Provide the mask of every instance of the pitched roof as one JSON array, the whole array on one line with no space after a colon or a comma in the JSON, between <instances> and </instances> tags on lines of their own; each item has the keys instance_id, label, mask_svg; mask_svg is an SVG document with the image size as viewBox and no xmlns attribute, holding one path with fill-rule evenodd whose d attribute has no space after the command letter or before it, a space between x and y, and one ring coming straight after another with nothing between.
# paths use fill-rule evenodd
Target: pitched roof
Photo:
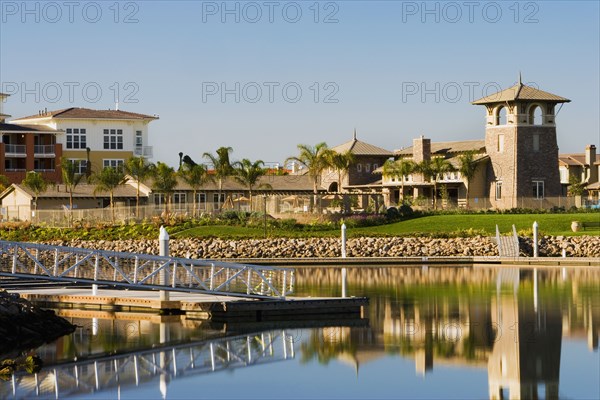
<instances>
[{"instance_id":1,"label":"pitched roof","mask_svg":"<svg viewBox=\"0 0 600 400\"><path fill-rule=\"evenodd\" d=\"M44 125L20 125L8 123L0 123L0 131L5 132L20 132L25 133L29 132L36 133L52 133L63 132Z\"/></svg>"},{"instance_id":2,"label":"pitched roof","mask_svg":"<svg viewBox=\"0 0 600 400\"><path fill-rule=\"evenodd\" d=\"M503 103L507 101L524 100L530 100L544 101L558 103L570 102L570 100L532 87L525 85L520 82L509 88L472 102L473 105L493 103Z\"/></svg>"},{"instance_id":3,"label":"pitched roof","mask_svg":"<svg viewBox=\"0 0 600 400\"><path fill-rule=\"evenodd\" d=\"M338 153L343 153L349 151L353 154L359 156L367 155L378 156L393 156L393 152L358 140L356 139L356 131L352 140L332 148L332 149Z\"/></svg>"},{"instance_id":4,"label":"pitched roof","mask_svg":"<svg viewBox=\"0 0 600 400\"><path fill-rule=\"evenodd\" d=\"M95 185L83 184L79 184L74 188L73 195L74 198L96 198L109 197L109 193L104 191L98 191L94 193L96 189ZM41 198L68 198L69 194L66 189L64 184L58 184L56 185L49 185L46 190L37 197ZM136 189L130 185L119 185L114 191L114 198L136 198ZM28 194L34 198L34 193L24 185L15 183L11 185Z\"/></svg>"},{"instance_id":5,"label":"pitched roof","mask_svg":"<svg viewBox=\"0 0 600 400\"><path fill-rule=\"evenodd\" d=\"M19 118L13 121L17 121L33 119L53 118L66 119L106 119L129 120L158 119L158 116L153 116L119 110L96 110L85 108L80 108L72 107L72 108L50 111L35 115Z\"/></svg>"},{"instance_id":6,"label":"pitched roof","mask_svg":"<svg viewBox=\"0 0 600 400\"><path fill-rule=\"evenodd\" d=\"M468 151L477 151L475 152L485 151L485 140L469 140L465 141L436 142L431 142L431 155L440 155L448 153L460 153ZM394 151L395 155L404 155L408 156L413 154L413 146Z\"/></svg>"},{"instance_id":7,"label":"pitched roof","mask_svg":"<svg viewBox=\"0 0 600 400\"><path fill-rule=\"evenodd\" d=\"M567 165L572 166L584 166L586 165L585 158L585 154L560 154L559 157L559 162L561 162Z\"/></svg>"}]
</instances>

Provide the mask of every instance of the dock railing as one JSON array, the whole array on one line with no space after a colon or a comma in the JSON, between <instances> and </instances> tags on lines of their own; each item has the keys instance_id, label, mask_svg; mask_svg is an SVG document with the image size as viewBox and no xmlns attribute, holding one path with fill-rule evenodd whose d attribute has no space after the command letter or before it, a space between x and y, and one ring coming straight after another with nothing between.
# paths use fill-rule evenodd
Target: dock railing
<instances>
[{"instance_id":1,"label":"dock railing","mask_svg":"<svg viewBox=\"0 0 600 400\"><path fill-rule=\"evenodd\" d=\"M196 292L245 297L257 297L284 298L294 291L294 269L288 268L229 263L209 260L204 260L79 248L19 242L0 241L0 275L9 276L20 276L30 279L96 284L127 288L165 290L184 292ZM161 285L161 278L165 279Z\"/></svg>"}]
</instances>

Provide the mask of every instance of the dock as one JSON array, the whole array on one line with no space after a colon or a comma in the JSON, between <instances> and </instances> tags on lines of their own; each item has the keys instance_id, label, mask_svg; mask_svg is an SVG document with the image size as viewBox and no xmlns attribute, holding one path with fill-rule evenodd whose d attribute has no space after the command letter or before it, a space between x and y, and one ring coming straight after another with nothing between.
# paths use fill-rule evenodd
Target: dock
<instances>
[{"instance_id":1,"label":"dock","mask_svg":"<svg viewBox=\"0 0 600 400\"><path fill-rule=\"evenodd\" d=\"M57 287L47 287L16 289L11 287L10 292L17 293L23 298L43 307L114 312L130 312L184 315L189 319L210 320L214 322L226 322L234 320L238 322L254 322L332 319L338 320L349 319L359 319L364 317L368 299L362 297L330 298L290 297L283 299L258 299L197 293L171 292L169 300L160 300L158 291L138 290L124 290L101 288L97 290L97 295L92 295L92 289L88 287Z\"/></svg>"}]
</instances>

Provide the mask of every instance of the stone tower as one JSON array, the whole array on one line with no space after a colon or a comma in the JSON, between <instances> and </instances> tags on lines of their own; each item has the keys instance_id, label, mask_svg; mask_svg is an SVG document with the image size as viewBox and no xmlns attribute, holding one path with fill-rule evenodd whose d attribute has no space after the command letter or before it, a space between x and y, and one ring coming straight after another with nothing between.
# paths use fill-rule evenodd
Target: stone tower
<instances>
[{"instance_id":1,"label":"stone tower","mask_svg":"<svg viewBox=\"0 0 600 400\"><path fill-rule=\"evenodd\" d=\"M558 150L556 133L555 114L557 104L569 102L571 100L522 84L520 75L519 82L512 87L473 102L472 104L486 106L486 130L485 139L486 151L490 158L487 181L491 206L502 209L520 207L542 208L554 204L561 192L558 163Z\"/></svg>"}]
</instances>

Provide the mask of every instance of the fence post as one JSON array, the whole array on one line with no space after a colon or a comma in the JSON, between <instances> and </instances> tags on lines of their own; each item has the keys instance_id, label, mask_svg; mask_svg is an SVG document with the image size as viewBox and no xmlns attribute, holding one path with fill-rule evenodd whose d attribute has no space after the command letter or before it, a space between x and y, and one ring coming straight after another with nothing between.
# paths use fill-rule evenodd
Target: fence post
<instances>
[{"instance_id":1,"label":"fence post","mask_svg":"<svg viewBox=\"0 0 600 400\"><path fill-rule=\"evenodd\" d=\"M169 236L164 226L161 226L159 236L159 256L169 257ZM167 272L165 267L163 265L163 269L160 271L159 282L160 285L165 285L167 278ZM169 301L169 293L164 290L160 290L159 297L161 301Z\"/></svg>"},{"instance_id":2,"label":"fence post","mask_svg":"<svg viewBox=\"0 0 600 400\"><path fill-rule=\"evenodd\" d=\"M346 226L344 222L341 227L341 256L342 258L346 258L347 254L346 249ZM344 266L341 271L342 287L342 298L345 298L347 295L347 270Z\"/></svg>"},{"instance_id":3,"label":"fence post","mask_svg":"<svg viewBox=\"0 0 600 400\"><path fill-rule=\"evenodd\" d=\"M533 226L533 257L538 257L538 228L539 226L537 222L538 221L534 221Z\"/></svg>"}]
</instances>

